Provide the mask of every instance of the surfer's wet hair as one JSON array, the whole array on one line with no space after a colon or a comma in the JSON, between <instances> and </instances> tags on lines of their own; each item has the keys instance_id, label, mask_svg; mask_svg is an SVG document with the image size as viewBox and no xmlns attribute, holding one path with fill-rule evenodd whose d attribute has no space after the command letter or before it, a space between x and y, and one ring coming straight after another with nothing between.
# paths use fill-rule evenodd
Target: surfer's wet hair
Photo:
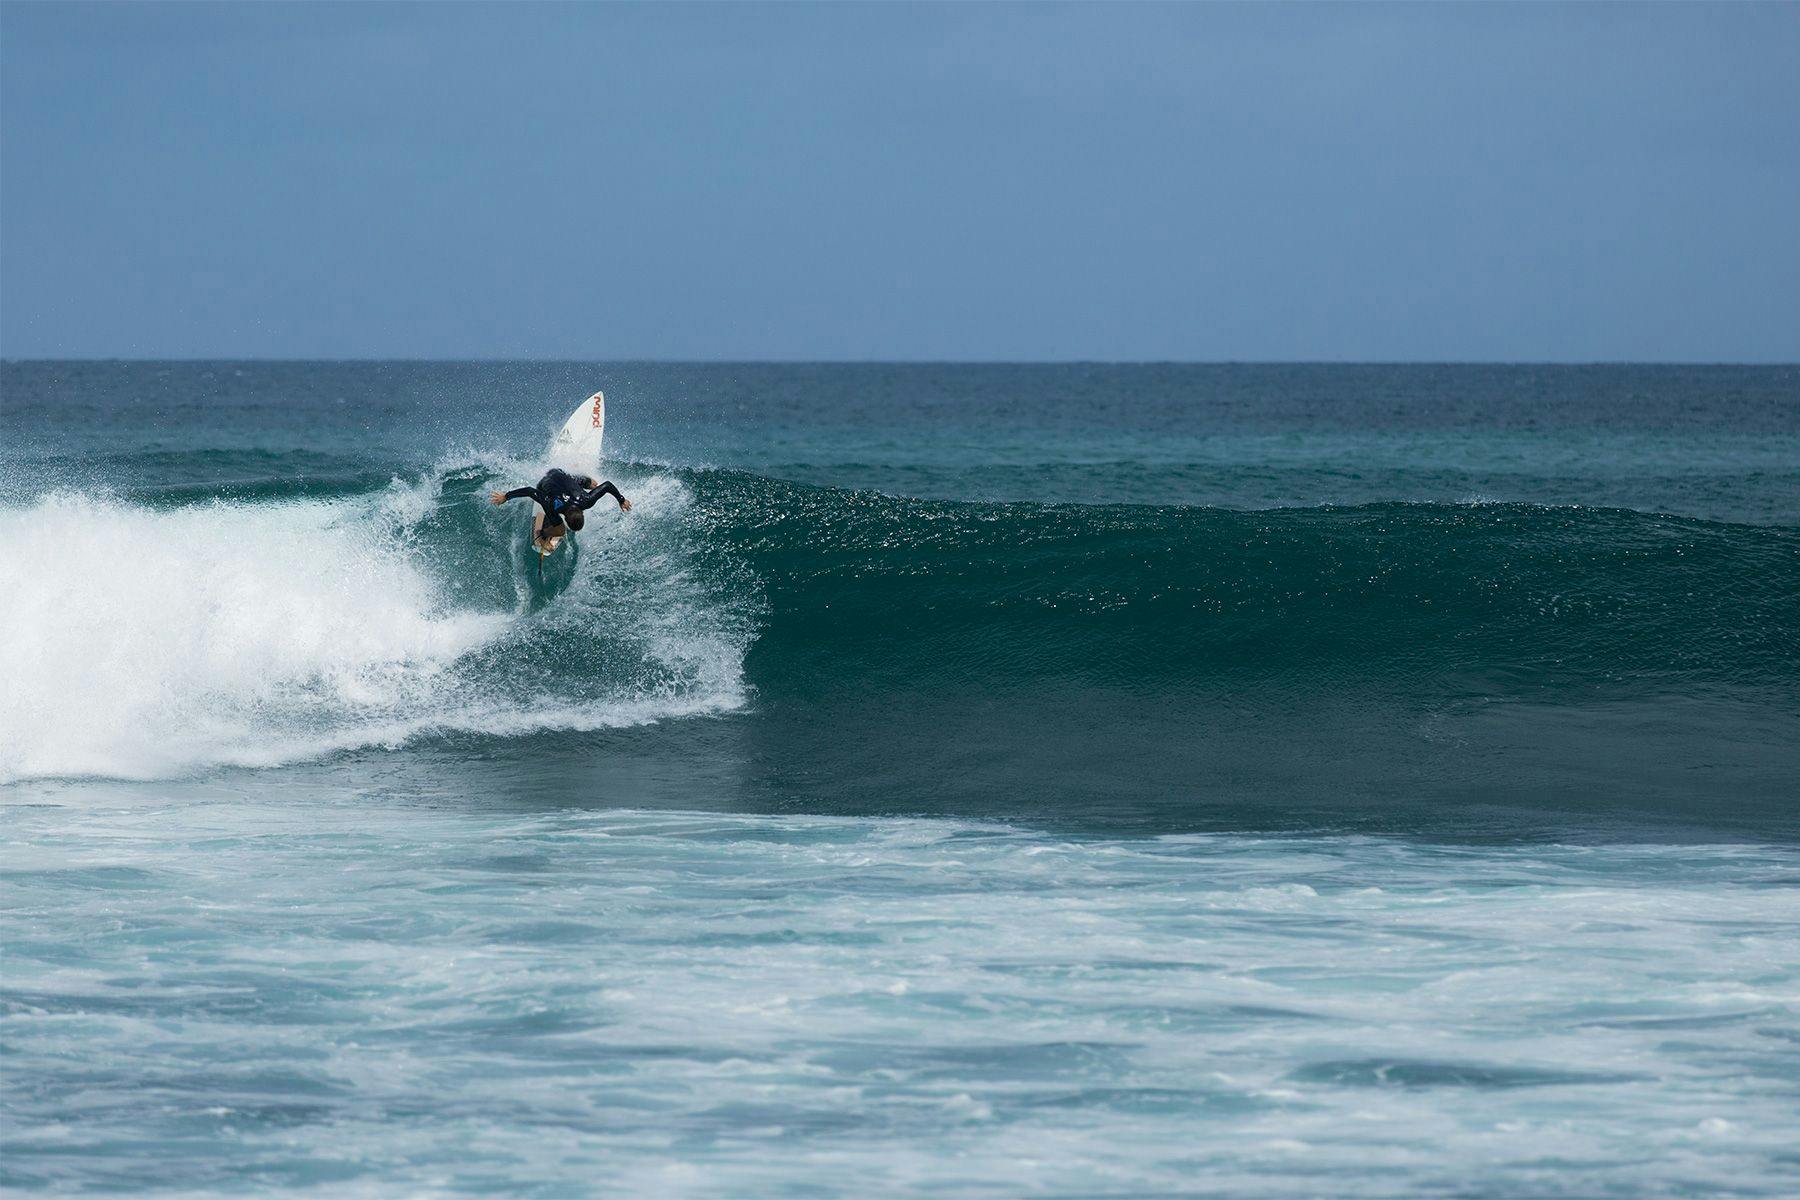
<instances>
[{"instance_id":1,"label":"surfer's wet hair","mask_svg":"<svg viewBox=\"0 0 1800 1200\"><path fill-rule=\"evenodd\" d=\"M564 520L570 530L579 530L583 528L585 520L584 513L578 509L565 514Z\"/></svg>"}]
</instances>

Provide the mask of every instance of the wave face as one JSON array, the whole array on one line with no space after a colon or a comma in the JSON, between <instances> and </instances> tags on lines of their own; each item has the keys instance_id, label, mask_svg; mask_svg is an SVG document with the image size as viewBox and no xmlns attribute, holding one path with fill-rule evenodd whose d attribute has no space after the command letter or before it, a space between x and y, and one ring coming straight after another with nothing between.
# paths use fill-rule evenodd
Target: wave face
<instances>
[{"instance_id":1,"label":"wave face","mask_svg":"<svg viewBox=\"0 0 1800 1200\"><path fill-rule=\"evenodd\" d=\"M742 606L708 593L730 573L697 574L689 494L677 479L648 482L644 518L606 530L604 554L563 553L540 579L524 546L524 506L493 510L476 487L495 470L466 465L372 492L304 497L239 490L231 500L152 506L54 493L0 514L0 585L8 599L0 644L10 673L0 710L0 779L63 776L155 777L218 764L265 766L359 746L392 745L429 733L462 730L511 735L546 728L595 729L734 707L744 699L740 660L749 634ZM607 586L595 586L604 557Z\"/></svg>"},{"instance_id":2,"label":"wave face","mask_svg":"<svg viewBox=\"0 0 1800 1200\"><path fill-rule=\"evenodd\" d=\"M759 647L759 679L774 684L828 670L871 683L979 677L991 683L1055 679L1093 686L1187 688L1274 681L1314 687L1432 679L1536 693L1576 687L1631 693L1748 685L1793 693L1800 675L1800 537L1785 528L1730 525L1617 510L1549 509L1517 504L1393 504L1248 513L1189 507L1113 507L931 502L802 487L731 472L695 480L703 508L767 583L773 613Z\"/></svg>"},{"instance_id":3,"label":"wave face","mask_svg":"<svg viewBox=\"0 0 1800 1200\"><path fill-rule=\"evenodd\" d=\"M1530 826L1563 830L1660 822L1788 836L1798 831L1792 787L1800 766L1800 535L1791 529L1724 524L1616 510L1414 504L1245 512L1201 508L949 503L815 489L725 471L689 477L702 515L762 584L768 615L745 663L761 713L751 753L764 794L814 810L946 815L1133 828L1439 828L1482 837Z\"/></svg>"}]
</instances>

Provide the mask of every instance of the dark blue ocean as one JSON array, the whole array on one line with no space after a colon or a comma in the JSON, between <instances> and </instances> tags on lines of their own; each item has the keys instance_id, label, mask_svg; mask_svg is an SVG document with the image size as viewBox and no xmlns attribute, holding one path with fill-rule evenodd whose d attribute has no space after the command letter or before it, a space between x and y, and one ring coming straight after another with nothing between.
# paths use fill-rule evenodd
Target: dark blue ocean
<instances>
[{"instance_id":1,"label":"dark blue ocean","mask_svg":"<svg viewBox=\"0 0 1800 1200\"><path fill-rule=\"evenodd\" d=\"M369 1196L1780 1196L1800 1183L1800 367L5 362L0 368L0 1186L14 1191ZM603 508L540 572L526 545L527 505L488 506L486 491L536 480L551 431L594 389L608 394L607 471L635 509Z\"/></svg>"}]
</instances>

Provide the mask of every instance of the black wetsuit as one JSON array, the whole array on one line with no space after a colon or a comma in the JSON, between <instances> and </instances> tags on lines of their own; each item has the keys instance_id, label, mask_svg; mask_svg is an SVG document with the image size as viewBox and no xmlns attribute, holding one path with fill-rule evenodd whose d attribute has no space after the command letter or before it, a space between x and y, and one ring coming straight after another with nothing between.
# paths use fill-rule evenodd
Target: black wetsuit
<instances>
[{"instance_id":1,"label":"black wetsuit","mask_svg":"<svg viewBox=\"0 0 1800 1200\"><path fill-rule=\"evenodd\" d=\"M564 470L554 468L547 472L535 487L527 486L514 489L504 494L507 500L530 496L545 512L545 526L564 523L563 514L572 511L585 511L607 494L622 502L624 498L614 484L608 480L589 490L582 489L581 481Z\"/></svg>"}]
</instances>

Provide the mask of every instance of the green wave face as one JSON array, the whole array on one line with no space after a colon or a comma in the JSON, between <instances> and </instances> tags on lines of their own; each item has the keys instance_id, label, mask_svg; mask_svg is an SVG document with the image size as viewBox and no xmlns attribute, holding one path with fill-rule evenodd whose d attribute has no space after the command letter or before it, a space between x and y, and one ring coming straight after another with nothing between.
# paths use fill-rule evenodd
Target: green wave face
<instances>
[{"instance_id":1,"label":"green wave face","mask_svg":"<svg viewBox=\"0 0 1800 1200\"><path fill-rule=\"evenodd\" d=\"M1271 511L934 502L816 489L731 472L687 475L709 543L729 548L765 601L745 666L757 713L738 747L770 802L833 811L964 814L1151 828L1456 828L1461 836L1645 819L1794 834L1793 782L1800 768L1800 536L1788 529L1703 522L1620 510L1409 504Z\"/></svg>"},{"instance_id":2,"label":"green wave face","mask_svg":"<svg viewBox=\"0 0 1800 1200\"><path fill-rule=\"evenodd\" d=\"M884 686L941 676L1112 687L1202 688L1223 683L1442 682L1533 691L1577 687L1628 695L1668 687L1794 687L1800 644L1800 536L1788 529L1720 524L1619 510L1549 509L1520 505L1385 505L1247 512L1200 508L1063 506L930 502L801 487L742 474L690 476L712 534L733 546L765 588L771 610L754 658L757 680L774 688L824 675Z\"/></svg>"}]
</instances>

